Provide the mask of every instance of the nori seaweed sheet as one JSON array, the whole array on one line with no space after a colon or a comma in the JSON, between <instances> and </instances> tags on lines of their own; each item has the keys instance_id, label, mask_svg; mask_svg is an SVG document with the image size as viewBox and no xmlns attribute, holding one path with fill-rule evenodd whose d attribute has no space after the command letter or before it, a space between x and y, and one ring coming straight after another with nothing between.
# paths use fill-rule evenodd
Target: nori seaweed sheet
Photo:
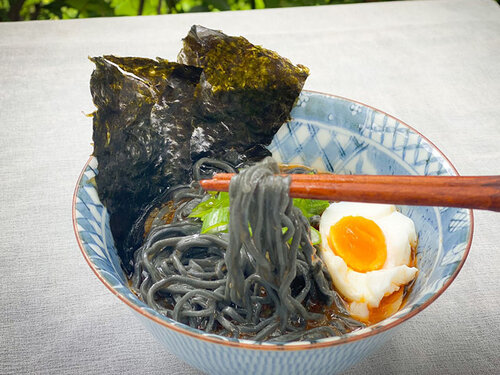
<instances>
[{"instance_id":1,"label":"nori seaweed sheet","mask_svg":"<svg viewBox=\"0 0 500 375\"><path fill-rule=\"evenodd\" d=\"M235 150L240 155L254 159L250 150L257 154L260 161L265 155L264 146L268 145L281 125L289 119L289 114L301 90L308 75L308 69L301 65L294 66L288 59L281 57L277 53L252 44L246 38L229 36L221 32L196 25L191 28L183 43L183 47L178 56L179 63L201 67L203 70L196 91L197 98L198 130L205 135L205 149L214 151L211 156L218 157L222 149ZM192 155L197 156L196 150L192 150Z\"/></svg>"},{"instance_id":2,"label":"nori seaweed sheet","mask_svg":"<svg viewBox=\"0 0 500 375\"><path fill-rule=\"evenodd\" d=\"M185 39L177 63L158 58L154 60L148 58L105 56L91 58L96 66L90 81L91 94L97 110L93 117L93 129L94 155L98 161L97 188L99 197L110 213L110 224L116 247L126 270L130 270L130 261L134 251L141 244L145 214L170 187L190 182L192 165L198 159L205 156L223 159L237 166L250 161L261 159L270 154L266 148L277 130L289 117L290 111L302 88L308 73L307 68L294 65L274 52L253 45L241 37L229 37L222 33L194 25Z\"/></svg>"}]
</instances>

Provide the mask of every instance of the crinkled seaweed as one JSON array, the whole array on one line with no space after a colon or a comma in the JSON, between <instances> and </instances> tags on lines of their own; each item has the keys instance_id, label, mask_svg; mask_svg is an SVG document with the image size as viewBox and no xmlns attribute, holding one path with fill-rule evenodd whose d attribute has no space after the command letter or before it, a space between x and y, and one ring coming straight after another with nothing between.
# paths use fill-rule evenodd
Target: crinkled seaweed
<instances>
[{"instance_id":1,"label":"crinkled seaweed","mask_svg":"<svg viewBox=\"0 0 500 375\"><path fill-rule=\"evenodd\" d=\"M97 159L99 172L96 179L99 196L110 213L110 224L116 246L126 268L133 252L142 240L144 212L172 186L190 182L193 162L203 157L217 157L238 165L250 161L261 159L269 154L266 148L279 128L289 117L289 113L307 78L307 68L294 65L274 52L253 45L241 37L230 37L220 32L194 25L186 38L177 63L158 58L154 60L146 58L106 56L91 58L96 66L90 81L91 94L97 108L93 120L94 155Z\"/></svg>"},{"instance_id":2,"label":"crinkled seaweed","mask_svg":"<svg viewBox=\"0 0 500 375\"><path fill-rule=\"evenodd\" d=\"M295 66L287 59L270 50L251 44L246 38L229 36L221 32L194 25L183 41L183 47L178 56L178 62L203 68L196 92L198 99L199 129L206 137L207 149L217 150L209 156L217 157L222 149L232 149L245 156L250 149L256 150L270 143L274 135L281 125L289 119L289 115L294 103L300 92L308 75L308 69L300 65ZM260 160L265 156L262 151L257 153Z\"/></svg>"},{"instance_id":3,"label":"crinkled seaweed","mask_svg":"<svg viewBox=\"0 0 500 375\"><path fill-rule=\"evenodd\" d=\"M110 213L110 223L115 242L120 254L126 258L130 256L129 251L124 254L125 240L134 223L141 214L141 210L169 186L189 181L191 166L189 151L190 128L188 103L193 101L194 90L199 80L201 69L184 65L140 58L119 58L110 56L92 58L96 66L91 78L91 90L94 103L98 109L94 115L93 126L94 155L97 159L99 172L96 179L99 196Z\"/></svg>"}]
</instances>

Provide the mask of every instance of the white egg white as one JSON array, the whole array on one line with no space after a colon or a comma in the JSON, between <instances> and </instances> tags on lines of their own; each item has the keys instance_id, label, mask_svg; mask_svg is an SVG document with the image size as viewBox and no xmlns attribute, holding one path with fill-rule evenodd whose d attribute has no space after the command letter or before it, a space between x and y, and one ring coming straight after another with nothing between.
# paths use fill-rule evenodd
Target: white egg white
<instances>
[{"instance_id":1,"label":"white egg white","mask_svg":"<svg viewBox=\"0 0 500 375\"><path fill-rule=\"evenodd\" d=\"M349 307L354 316L367 317L368 309L378 307L383 297L391 294L414 279L417 273L417 268L407 266L410 262L412 247L416 245L417 238L413 221L409 218L396 211L395 205L346 202L338 202L330 205L321 216L320 231L322 242L322 249L320 253L331 275L334 286L344 298L350 302ZM374 221L381 229L385 237L387 248L387 258L381 269L364 273L355 271L349 268L343 259L333 252L328 243L329 229L345 216L360 216Z\"/></svg>"}]
</instances>

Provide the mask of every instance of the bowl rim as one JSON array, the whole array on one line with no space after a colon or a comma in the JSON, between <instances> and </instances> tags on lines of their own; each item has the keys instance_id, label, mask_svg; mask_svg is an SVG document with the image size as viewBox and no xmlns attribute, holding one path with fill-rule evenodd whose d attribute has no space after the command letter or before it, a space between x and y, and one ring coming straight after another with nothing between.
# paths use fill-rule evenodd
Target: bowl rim
<instances>
[{"instance_id":1,"label":"bowl rim","mask_svg":"<svg viewBox=\"0 0 500 375\"><path fill-rule=\"evenodd\" d=\"M83 256L89 266L100 281L116 296L129 307L144 317L164 327L185 335L210 343L243 349L273 351L286 351L309 350L336 346L361 340L389 330L412 318L431 304L450 286L461 270L468 256L471 247L474 230L474 220L473 211L469 209L470 225L469 238L462 259L450 277L435 294L422 304L405 315L396 319L385 326L381 326L356 335L349 335L341 336L336 340L324 342L308 342L276 343L258 342L250 340L238 341L228 341L213 335L204 335L173 324L142 309L113 288L100 274L96 266L90 259L79 236L76 215L76 204L79 185L86 169L93 158L92 154L85 164L77 180L72 199L72 220L75 236ZM342 96L311 90L302 90L304 92L352 102L381 113L407 127L427 142L446 161L454 172L459 175L457 169L438 147L420 132L406 123L391 115L372 106Z\"/></svg>"}]
</instances>

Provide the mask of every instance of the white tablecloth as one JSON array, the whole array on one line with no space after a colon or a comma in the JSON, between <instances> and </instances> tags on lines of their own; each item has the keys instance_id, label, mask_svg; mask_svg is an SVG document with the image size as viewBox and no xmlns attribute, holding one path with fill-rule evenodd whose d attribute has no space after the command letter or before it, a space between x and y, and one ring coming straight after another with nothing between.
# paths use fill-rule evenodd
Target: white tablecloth
<instances>
[{"instance_id":1,"label":"white tablecloth","mask_svg":"<svg viewBox=\"0 0 500 375\"><path fill-rule=\"evenodd\" d=\"M429 0L215 13L0 24L0 323L0 373L62 373L201 374L161 348L152 336L132 317L127 308L101 284L84 261L74 237L71 219L71 199L77 178L91 151L91 119L83 115L94 110L89 91L89 78L94 66L86 57L103 54L175 58L183 38L193 23L243 36L310 68L311 74L305 88L335 94L361 101L398 117L426 135L449 157L461 174L500 174L500 7L492 0ZM347 374L492 374L500 372L500 213L475 211L475 236L468 260L452 286L428 308L405 324L392 340L373 355L349 370Z\"/></svg>"}]
</instances>

